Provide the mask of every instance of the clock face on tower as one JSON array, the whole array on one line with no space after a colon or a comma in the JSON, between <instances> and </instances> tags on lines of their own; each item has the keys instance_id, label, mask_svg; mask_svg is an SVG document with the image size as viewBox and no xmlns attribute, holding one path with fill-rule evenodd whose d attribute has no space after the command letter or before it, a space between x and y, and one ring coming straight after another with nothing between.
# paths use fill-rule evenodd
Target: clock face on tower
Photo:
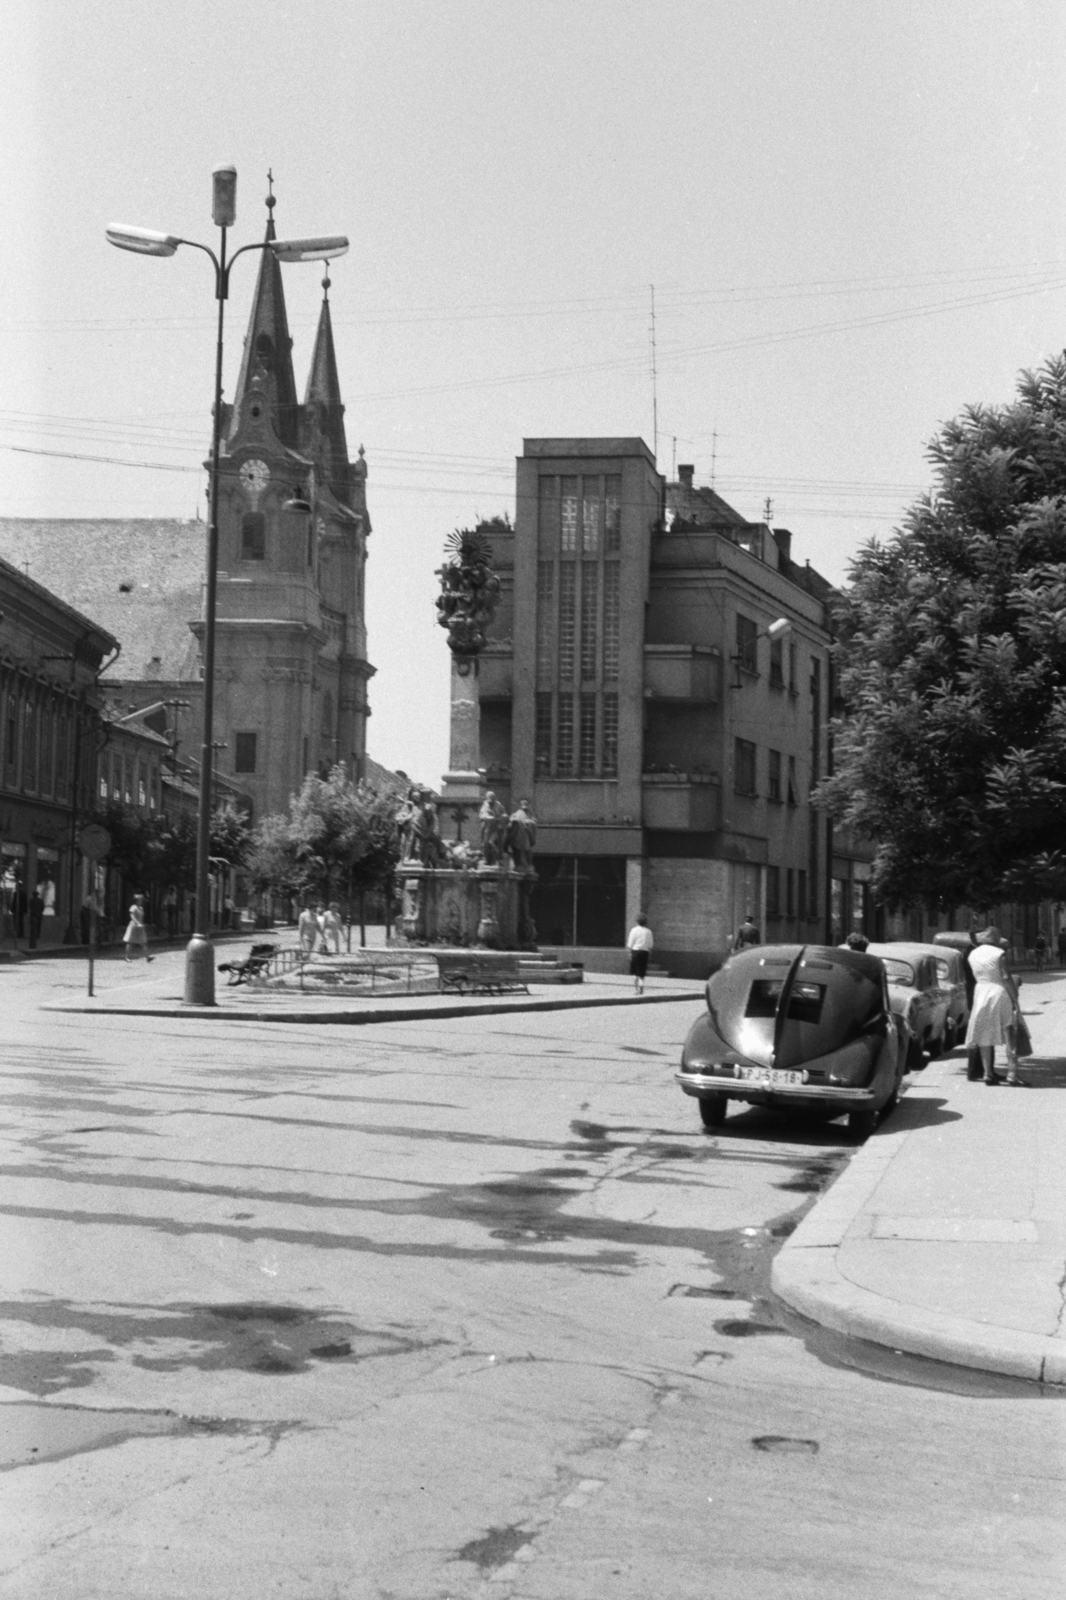
<instances>
[{"instance_id":1,"label":"clock face on tower","mask_svg":"<svg viewBox=\"0 0 1066 1600\"><path fill-rule=\"evenodd\" d=\"M239 478L243 487L253 499L257 501L269 482L270 474L267 464L259 459L253 458L244 462L239 470Z\"/></svg>"}]
</instances>

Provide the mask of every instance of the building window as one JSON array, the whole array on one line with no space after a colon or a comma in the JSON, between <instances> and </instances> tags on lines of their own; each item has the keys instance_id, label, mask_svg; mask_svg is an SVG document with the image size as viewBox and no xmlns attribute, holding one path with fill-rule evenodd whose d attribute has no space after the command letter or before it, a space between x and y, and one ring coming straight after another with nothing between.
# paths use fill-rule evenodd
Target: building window
<instances>
[{"instance_id":1,"label":"building window","mask_svg":"<svg viewBox=\"0 0 1066 1600\"><path fill-rule=\"evenodd\" d=\"M550 693L541 692L536 694L535 709L535 764L538 777L545 777L550 773L552 742L552 697Z\"/></svg>"},{"instance_id":2,"label":"building window","mask_svg":"<svg viewBox=\"0 0 1066 1600\"><path fill-rule=\"evenodd\" d=\"M790 694L794 695L798 694L797 677L797 654L795 641L789 643L789 679L788 683Z\"/></svg>"},{"instance_id":3,"label":"building window","mask_svg":"<svg viewBox=\"0 0 1066 1600\"><path fill-rule=\"evenodd\" d=\"M780 901L780 869L775 866L768 866L766 870L766 914L768 920L778 920L781 914Z\"/></svg>"},{"instance_id":4,"label":"building window","mask_svg":"<svg viewBox=\"0 0 1066 1600\"><path fill-rule=\"evenodd\" d=\"M757 626L754 620L738 613L736 617L736 653L737 665L741 670L754 674L758 672L757 655Z\"/></svg>"},{"instance_id":5,"label":"building window","mask_svg":"<svg viewBox=\"0 0 1066 1600\"><path fill-rule=\"evenodd\" d=\"M257 734L253 732L236 732L235 737L235 758L234 771L239 774L256 772L257 762ZM305 747L305 767L307 753Z\"/></svg>"},{"instance_id":6,"label":"building window","mask_svg":"<svg viewBox=\"0 0 1066 1600\"><path fill-rule=\"evenodd\" d=\"M576 619L575 613L576 597L576 565L571 562L564 562L560 568L560 595L558 645L558 669L560 682L572 682L574 675L575 635Z\"/></svg>"},{"instance_id":7,"label":"building window","mask_svg":"<svg viewBox=\"0 0 1066 1600\"><path fill-rule=\"evenodd\" d=\"M608 679L617 678L619 667L620 629L620 569L618 563L610 562L604 566L603 656L603 676Z\"/></svg>"},{"instance_id":8,"label":"building window","mask_svg":"<svg viewBox=\"0 0 1066 1600\"><path fill-rule=\"evenodd\" d=\"M131 758L124 758L123 763L123 790L122 797L125 804L132 805L133 801L133 766Z\"/></svg>"},{"instance_id":9,"label":"building window","mask_svg":"<svg viewBox=\"0 0 1066 1600\"><path fill-rule=\"evenodd\" d=\"M587 555L598 555L600 544L600 527L601 501L599 496L600 478L585 478L582 487L582 552Z\"/></svg>"},{"instance_id":10,"label":"building window","mask_svg":"<svg viewBox=\"0 0 1066 1600\"><path fill-rule=\"evenodd\" d=\"M581 599L581 681L586 682L596 679L599 656L598 637L599 568L595 562L584 561L581 565L582 594Z\"/></svg>"},{"instance_id":11,"label":"building window","mask_svg":"<svg viewBox=\"0 0 1066 1600\"><path fill-rule=\"evenodd\" d=\"M788 789L787 800L789 806L794 807L798 805L798 794L796 772L796 759L791 754L788 758Z\"/></svg>"},{"instance_id":12,"label":"building window","mask_svg":"<svg viewBox=\"0 0 1066 1600\"><path fill-rule=\"evenodd\" d=\"M617 554L620 548L621 516L621 475L608 475L605 479L605 549L608 554Z\"/></svg>"},{"instance_id":13,"label":"building window","mask_svg":"<svg viewBox=\"0 0 1066 1600\"><path fill-rule=\"evenodd\" d=\"M64 710L57 715L56 730L56 793L59 798L63 798L67 795L68 781L68 765L69 719Z\"/></svg>"},{"instance_id":14,"label":"building window","mask_svg":"<svg viewBox=\"0 0 1066 1600\"><path fill-rule=\"evenodd\" d=\"M606 777L613 777L617 775L618 754L618 697L616 693L606 693L603 697L603 749L602 774Z\"/></svg>"},{"instance_id":15,"label":"building window","mask_svg":"<svg viewBox=\"0 0 1066 1600\"><path fill-rule=\"evenodd\" d=\"M37 778L36 707L32 699L26 699L23 704L22 788L27 789L36 789Z\"/></svg>"},{"instance_id":16,"label":"building window","mask_svg":"<svg viewBox=\"0 0 1066 1600\"><path fill-rule=\"evenodd\" d=\"M546 666L552 659L554 583L554 563L550 560L541 560L538 565L537 614L537 657L539 665Z\"/></svg>"},{"instance_id":17,"label":"building window","mask_svg":"<svg viewBox=\"0 0 1066 1600\"><path fill-rule=\"evenodd\" d=\"M145 809L147 805L147 775L144 762L139 762L138 767L137 792L137 804L140 809Z\"/></svg>"},{"instance_id":18,"label":"building window","mask_svg":"<svg viewBox=\"0 0 1066 1600\"><path fill-rule=\"evenodd\" d=\"M807 871L801 868L797 875L798 880L797 899L797 915L800 920L806 920L808 914L807 897Z\"/></svg>"},{"instance_id":19,"label":"building window","mask_svg":"<svg viewBox=\"0 0 1066 1600\"><path fill-rule=\"evenodd\" d=\"M575 555L577 551L578 501L578 480L575 476L561 479L561 550L564 555Z\"/></svg>"},{"instance_id":20,"label":"building window","mask_svg":"<svg viewBox=\"0 0 1066 1600\"><path fill-rule=\"evenodd\" d=\"M579 772L582 777L594 776L596 772L596 694L581 694L580 699L579 759Z\"/></svg>"},{"instance_id":21,"label":"building window","mask_svg":"<svg viewBox=\"0 0 1066 1600\"><path fill-rule=\"evenodd\" d=\"M756 747L754 743L739 738L735 740L735 772L734 787L736 793L751 796L756 795Z\"/></svg>"},{"instance_id":22,"label":"building window","mask_svg":"<svg viewBox=\"0 0 1066 1600\"><path fill-rule=\"evenodd\" d=\"M792 919L795 915L795 872L794 868L787 868L786 873L786 894L785 913L787 918Z\"/></svg>"},{"instance_id":23,"label":"building window","mask_svg":"<svg viewBox=\"0 0 1066 1600\"><path fill-rule=\"evenodd\" d=\"M263 560L265 556L265 515L260 512L251 512L243 514L241 526L241 558L245 560Z\"/></svg>"},{"instance_id":24,"label":"building window","mask_svg":"<svg viewBox=\"0 0 1066 1600\"><path fill-rule=\"evenodd\" d=\"M781 689L785 688L784 669L784 643L782 639L776 638L770 640L770 675L769 679L771 687Z\"/></svg>"},{"instance_id":25,"label":"building window","mask_svg":"<svg viewBox=\"0 0 1066 1600\"><path fill-rule=\"evenodd\" d=\"M574 736L573 695L565 693L559 696L558 707L556 765L557 773L562 776L572 775L574 755Z\"/></svg>"},{"instance_id":26,"label":"building window","mask_svg":"<svg viewBox=\"0 0 1066 1600\"><path fill-rule=\"evenodd\" d=\"M17 744L18 740L17 719L17 711L14 690L9 690L7 700L5 723L5 731L4 752L5 766L13 772L17 764Z\"/></svg>"},{"instance_id":27,"label":"building window","mask_svg":"<svg viewBox=\"0 0 1066 1600\"><path fill-rule=\"evenodd\" d=\"M781 781L782 777L782 767L781 752L771 749L768 752L768 797L770 801L779 803L782 799Z\"/></svg>"},{"instance_id":28,"label":"building window","mask_svg":"<svg viewBox=\"0 0 1066 1600\"><path fill-rule=\"evenodd\" d=\"M115 801L121 801L122 796L121 789L121 759L117 754L112 757L111 775L112 797Z\"/></svg>"}]
</instances>

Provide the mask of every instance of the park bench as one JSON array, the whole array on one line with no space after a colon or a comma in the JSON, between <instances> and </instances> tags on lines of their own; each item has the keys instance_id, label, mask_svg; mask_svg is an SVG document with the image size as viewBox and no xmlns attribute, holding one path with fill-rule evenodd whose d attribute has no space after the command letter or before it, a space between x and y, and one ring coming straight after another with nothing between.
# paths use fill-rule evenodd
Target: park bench
<instances>
[{"instance_id":1,"label":"park bench","mask_svg":"<svg viewBox=\"0 0 1066 1600\"><path fill-rule=\"evenodd\" d=\"M508 992L529 993L528 985L520 976L518 956L511 954L494 954L449 953L436 955L441 992L497 994Z\"/></svg>"},{"instance_id":2,"label":"park bench","mask_svg":"<svg viewBox=\"0 0 1066 1600\"><path fill-rule=\"evenodd\" d=\"M228 973L228 986L234 986L253 979L262 974L277 951L277 945L269 943L252 944L249 956L242 961L222 963L218 967L218 971Z\"/></svg>"}]
</instances>

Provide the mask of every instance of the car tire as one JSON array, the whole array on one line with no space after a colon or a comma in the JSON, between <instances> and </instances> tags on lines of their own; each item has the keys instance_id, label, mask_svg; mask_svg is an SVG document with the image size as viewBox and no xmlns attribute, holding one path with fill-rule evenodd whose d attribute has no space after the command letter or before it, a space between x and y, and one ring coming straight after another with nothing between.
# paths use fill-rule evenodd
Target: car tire
<instances>
[{"instance_id":1,"label":"car tire","mask_svg":"<svg viewBox=\"0 0 1066 1600\"><path fill-rule=\"evenodd\" d=\"M864 1140L872 1134L877 1126L878 1113L873 1107L861 1107L848 1112L848 1124L849 1132L858 1140Z\"/></svg>"},{"instance_id":2,"label":"car tire","mask_svg":"<svg viewBox=\"0 0 1066 1600\"><path fill-rule=\"evenodd\" d=\"M921 1041L913 1036L908 1045L906 1057L905 1070L910 1073L923 1071L926 1064Z\"/></svg>"},{"instance_id":3,"label":"car tire","mask_svg":"<svg viewBox=\"0 0 1066 1600\"><path fill-rule=\"evenodd\" d=\"M719 1127L724 1123L727 1114L728 1098L725 1094L715 1093L715 1094L700 1096L698 1100L699 1112L703 1126L708 1129Z\"/></svg>"}]
</instances>

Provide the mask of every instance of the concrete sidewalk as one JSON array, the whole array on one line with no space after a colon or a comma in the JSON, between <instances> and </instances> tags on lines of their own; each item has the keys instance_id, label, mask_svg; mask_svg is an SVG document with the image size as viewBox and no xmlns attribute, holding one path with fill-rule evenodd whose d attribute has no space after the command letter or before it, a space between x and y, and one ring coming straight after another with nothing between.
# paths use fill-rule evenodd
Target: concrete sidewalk
<instances>
[{"instance_id":1,"label":"concrete sidewalk","mask_svg":"<svg viewBox=\"0 0 1066 1600\"><path fill-rule=\"evenodd\" d=\"M98 965L98 992L92 999L84 994L45 1003L41 1010L102 1015L144 1016L202 1020L364 1025L383 1022L439 1019L518 1012L568 1010L704 1000L704 988L691 981L666 978L648 979L644 996L634 996L631 978L600 973L575 986L530 983L530 993L499 996L456 996L436 993L346 995L228 986L222 977L217 980L215 1007L190 1006L183 1004L184 950L154 962L152 970L140 965L120 971L121 960Z\"/></svg>"},{"instance_id":2,"label":"concrete sidewalk","mask_svg":"<svg viewBox=\"0 0 1066 1600\"><path fill-rule=\"evenodd\" d=\"M773 1266L773 1288L785 1303L821 1325L892 1348L959 1365L1056 1384L1066 1384L1066 975L1026 975L1021 1006L1032 1034L1035 1055L1021 1066L1027 1090L967 1082L964 1052L958 1051L914 1076L905 1098L784 1245Z\"/></svg>"}]
</instances>

